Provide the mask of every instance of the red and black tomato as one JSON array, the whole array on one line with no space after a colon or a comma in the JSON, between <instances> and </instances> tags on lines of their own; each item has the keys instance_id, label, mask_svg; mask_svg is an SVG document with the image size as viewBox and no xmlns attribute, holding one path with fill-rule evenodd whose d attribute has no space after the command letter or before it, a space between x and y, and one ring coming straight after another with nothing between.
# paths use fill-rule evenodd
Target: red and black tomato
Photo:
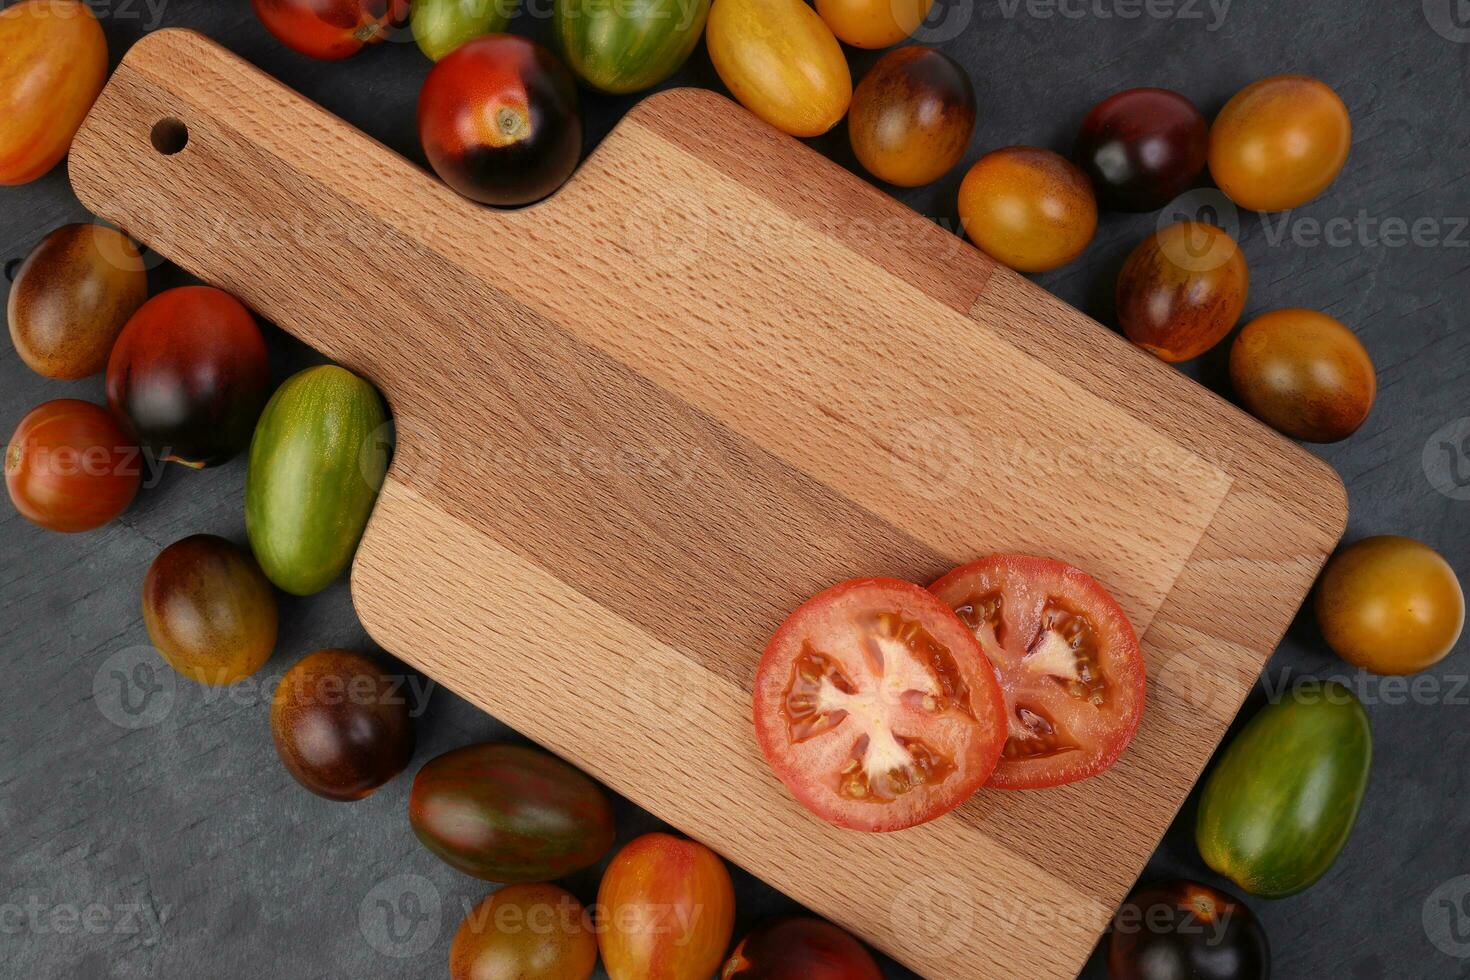
<instances>
[{"instance_id":1,"label":"red and black tomato","mask_svg":"<svg viewBox=\"0 0 1470 980\"><path fill-rule=\"evenodd\" d=\"M1131 894L1115 915L1109 939L1108 968L1110 980L1270 980L1270 953L1266 934L1249 908L1228 894L1197 882L1182 880L1143 887Z\"/></svg>"},{"instance_id":2,"label":"red and black tomato","mask_svg":"<svg viewBox=\"0 0 1470 980\"><path fill-rule=\"evenodd\" d=\"M191 286L166 291L146 302L130 319L113 347L106 374L108 400L113 412L129 421L140 443L158 457L198 468L222 463L246 448L270 392L266 344L252 314L232 295L211 287Z\"/></svg>"},{"instance_id":3,"label":"red and black tomato","mask_svg":"<svg viewBox=\"0 0 1470 980\"><path fill-rule=\"evenodd\" d=\"M1189 99L1174 91L1158 88L1135 88L1118 93L1097 104L1084 120L1073 152L1077 163L1090 176L1103 206L1118 211L1141 212L1157 210L1197 184L1206 166L1209 143L1209 127L1203 115Z\"/></svg>"},{"instance_id":4,"label":"red and black tomato","mask_svg":"<svg viewBox=\"0 0 1470 980\"><path fill-rule=\"evenodd\" d=\"M379 43L393 30L407 22L410 0L252 0L255 13L267 29L281 42L301 54L322 60L340 60L354 55L368 45Z\"/></svg>"},{"instance_id":5,"label":"red and black tomato","mask_svg":"<svg viewBox=\"0 0 1470 980\"><path fill-rule=\"evenodd\" d=\"M418 105L418 127L424 151L432 168L455 191L478 202L501 206L527 205L551 194L571 176L580 160L583 132L574 77L551 50L529 39L503 34L492 34L467 42L439 61L426 80Z\"/></svg>"}]
</instances>

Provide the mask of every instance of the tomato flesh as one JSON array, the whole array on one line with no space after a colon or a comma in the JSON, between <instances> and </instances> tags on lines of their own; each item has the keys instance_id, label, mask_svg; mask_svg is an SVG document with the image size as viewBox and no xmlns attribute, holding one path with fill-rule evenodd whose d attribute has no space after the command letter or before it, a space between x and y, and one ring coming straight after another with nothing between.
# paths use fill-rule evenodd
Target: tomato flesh
<instances>
[{"instance_id":1,"label":"tomato flesh","mask_svg":"<svg viewBox=\"0 0 1470 980\"><path fill-rule=\"evenodd\" d=\"M1007 734L1001 760L988 784L1003 789L1036 789L1073 782L1103 772L1117 760L1134 734L1143 711L1146 680L1142 653L1133 629L1121 607L1097 581L1074 567L1053 560L1014 555L996 555L956 569L930 587L965 623L996 670L1006 702Z\"/></svg>"},{"instance_id":2,"label":"tomato flesh","mask_svg":"<svg viewBox=\"0 0 1470 980\"><path fill-rule=\"evenodd\" d=\"M756 680L755 715L759 744L774 770L800 802L822 818L841 827L869 831L892 831L927 822L958 806L983 785L995 767L1005 738L1004 702L993 671L966 625L931 594L913 584L891 579L862 579L834 586L805 603L778 629L763 657Z\"/></svg>"}]
</instances>

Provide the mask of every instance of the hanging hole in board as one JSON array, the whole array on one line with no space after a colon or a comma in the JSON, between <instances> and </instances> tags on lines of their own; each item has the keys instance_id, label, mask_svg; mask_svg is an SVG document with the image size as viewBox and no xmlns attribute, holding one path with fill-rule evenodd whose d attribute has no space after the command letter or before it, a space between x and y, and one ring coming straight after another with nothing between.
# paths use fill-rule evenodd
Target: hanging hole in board
<instances>
[{"instance_id":1,"label":"hanging hole in board","mask_svg":"<svg viewBox=\"0 0 1470 980\"><path fill-rule=\"evenodd\" d=\"M157 121L151 132L151 141L156 151L165 156L177 154L185 148L189 139L188 127L180 120L171 116Z\"/></svg>"}]
</instances>

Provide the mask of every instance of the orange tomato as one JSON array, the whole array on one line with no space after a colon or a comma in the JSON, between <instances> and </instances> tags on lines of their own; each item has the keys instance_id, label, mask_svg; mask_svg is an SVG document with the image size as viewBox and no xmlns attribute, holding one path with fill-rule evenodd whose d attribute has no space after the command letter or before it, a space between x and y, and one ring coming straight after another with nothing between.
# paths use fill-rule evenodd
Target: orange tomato
<instances>
[{"instance_id":1,"label":"orange tomato","mask_svg":"<svg viewBox=\"0 0 1470 980\"><path fill-rule=\"evenodd\" d=\"M1265 313L1250 322L1238 335L1230 352L1229 371L1234 388L1243 405L1259 418L1287 436L1313 442L1334 442L1348 437L1362 425L1371 410L1376 394L1376 373L1368 352L1349 328L1329 315L1308 309L1290 308Z\"/></svg>"},{"instance_id":2,"label":"orange tomato","mask_svg":"<svg viewBox=\"0 0 1470 980\"><path fill-rule=\"evenodd\" d=\"M99 23L88 7L74 0L27 0L0 12L0 184L15 185L31 182L51 170L65 155L74 136L106 81L108 62L107 44Z\"/></svg>"},{"instance_id":3,"label":"orange tomato","mask_svg":"<svg viewBox=\"0 0 1470 980\"><path fill-rule=\"evenodd\" d=\"M699 843L655 832L633 840L614 858L605 874L598 893L600 921L599 943L604 965L611 980L708 980L721 965L732 935L734 916L733 885L725 865L717 855Z\"/></svg>"},{"instance_id":4,"label":"orange tomato","mask_svg":"<svg viewBox=\"0 0 1470 980\"><path fill-rule=\"evenodd\" d=\"M910 46L888 53L873 66L855 90L849 121L849 134L854 153L865 168L876 177L899 186L914 187L935 181L954 167L964 155L975 126L976 102L972 84L964 69L942 53L920 46Z\"/></svg>"},{"instance_id":5,"label":"orange tomato","mask_svg":"<svg viewBox=\"0 0 1470 980\"><path fill-rule=\"evenodd\" d=\"M1043 272L1066 264L1082 253L1093 238L1097 225L1097 205L1091 185L1084 172L1058 154L1040 148L1020 146L996 150L981 158L964 178L959 193L959 210L963 228L972 241L993 258L1021 272Z\"/></svg>"},{"instance_id":6,"label":"orange tomato","mask_svg":"<svg viewBox=\"0 0 1470 980\"><path fill-rule=\"evenodd\" d=\"M595 969L597 945L587 913L571 894L551 884L518 884L505 887L486 898L468 913L453 938L449 962L452 980L587 980Z\"/></svg>"},{"instance_id":7,"label":"orange tomato","mask_svg":"<svg viewBox=\"0 0 1470 980\"><path fill-rule=\"evenodd\" d=\"M1348 110L1336 93L1321 81L1305 76L1276 76L1260 80L1239 91L1220 112L1211 130L1208 161L1211 175L1228 197L1238 205L1258 211L1276 211L1297 207L1315 198L1335 180L1345 164L1351 144L1351 124Z\"/></svg>"},{"instance_id":8,"label":"orange tomato","mask_svg":"<svg viewBox=\"0 0 1470 980\"><path fill-rule=\"evenodd\" d=\"M714 67L735 98L762 120L798 138L818 136L832 129L845 116L852 98L852 79L842 48L824 21L802 0L715 0L708 18L705 38Z\"/></svg>"},{"instance_id":9,"label":"orange tomato","mask_svg":"<svg viewBox=\"0 0 1470 980\"><path fill-rule=\"evenodd\" d=\"M816 10L838 38L852 46L868 49L884 48L895 44L911 35L926 19L934 0L816 0Z\"/></svg>"},{"instance_id":10,"label":"orange tomato","mask_svg":"<svg viewBox=\"0 0 1470 980\"><path fill-rule=\"evenodd\" d=\"M1225 231L1203 222L1180 222L1156 231L1133 249L1121 271L1116 290L1116 310L1122 330L1130 341L1170 363L1189 360L1210 350L1231 331L1243 311L1249 288L1249 268L1234 239Z\"/></svg>"}]
</instances>

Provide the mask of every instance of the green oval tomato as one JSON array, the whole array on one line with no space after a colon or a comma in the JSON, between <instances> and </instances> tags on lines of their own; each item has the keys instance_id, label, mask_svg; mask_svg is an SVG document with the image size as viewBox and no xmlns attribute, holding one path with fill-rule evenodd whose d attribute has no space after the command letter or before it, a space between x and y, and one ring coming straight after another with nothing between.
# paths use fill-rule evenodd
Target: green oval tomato
<instances>
[{"instance_id":1,"label":"green oval tomato","mask_svg":"<svg viewBox=\"0 0 1470 980\"><path fill-rule=\"evenodd\" d=\"M347 567L359 542L386 471L386 410L373 385L340 367L326 365L307 369L288 379L270 399L258 421L250 449L245 494L247 534L260 567L276 586L295 595L309 595L324 589Z\"/></svg>"},{"instance_id":2,"label":"green oval tomato","mask_svg":"<svg viewBox=\"0 0 1470 980\"><path fill-rule=\"evenodd\" d=\"M484 743L455 749L426 763L416 776L410 793L409 818L416 836L432 852L459 871L485 880L507 883L538 882L559 878L597 863L612 845L615 833L613 813L604 793L591 779L563 761L538 749L506 744Z\"/></svg>"},{"instance_id":3,"label":"green oval tomato","mask_svg":"<svg viewBox=\"0 0 1470 980\"><path fill-rule=\"evenodd\" d=\"M667 79L687 60L703 33L712 0L554 0L554 29L568 64L588 84L607 93L626 94L651 87Z\"/></svg>"},{"instance_id":4,"label":"green oval tomato","mask_svg":"<svg viewBox=\"0 0 1470 980\"><path fill-rule=\"evenodd\" d=\"M1310 886L1329 871L1353 828L1368 782L1372 751L1371 732L1366 712L1351 691L1335 682L1292 692L1285 700L1262 709L1229 745L1205 783L1196 828L1196 841L1205 863L1252 894L1271 898L1286 897Z\"/></svg>"},{"instance_id":5,"label":"green oval tomato","mask_svg":"<svg viewBox=\"0 0 1470 980\"><path fill-rule=\"evenodd\" d=\"M517 9L520 0L413 0L411 16L411 29L416 42L425 55L436 62L465 42L486 34L504 32Z\"/></svg>"}]
</instances>

